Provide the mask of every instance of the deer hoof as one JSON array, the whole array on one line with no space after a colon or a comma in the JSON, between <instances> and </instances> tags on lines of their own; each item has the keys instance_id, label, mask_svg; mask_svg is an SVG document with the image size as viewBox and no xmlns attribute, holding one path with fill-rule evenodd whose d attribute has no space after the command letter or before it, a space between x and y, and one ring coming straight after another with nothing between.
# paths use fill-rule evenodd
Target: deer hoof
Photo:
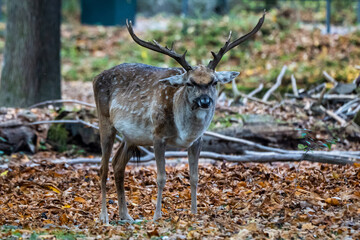
<instances>
[{"instance_id":1,"label":"deer hoof","mask_svg":"<svg viewBox=\"0 0 360 240\"><path fill-rule=\"evenodd\" d=\"M126 221L133 222L134 221L132 217L127 213L123 214L120 214L120 219Z\"/></svg>"},{"instance_id":2,"label":"deer hoof","mask_svg":"<svg viewBox=\"0 0 360 240\"><path fill-rule=\"evenodd\" d=\"M197 214L197 208L195 207L196 208L191 208L191 213L193 214Z\"/></svg>"},{"instance_id":3,"label":"deer hoof","mask_svg":"<svg viewBox=\"0 0 360 240\"><path fill-rule=\"evenodd\" d=\"M107 212L101 212L100 215L100 221L104 224L109 224L109 218Z\"/></svg>"},{"instance_id":4,"label":"deer hoof","mask_svg":"<svg viewBox=\"0 0 360 240\"><path fill-rule=\"evenodd\" d=\"M155 212L153 219L153 221L155 221L159 220L162 216L161 212L159 213Z\"/></svg>"}]
</instances>

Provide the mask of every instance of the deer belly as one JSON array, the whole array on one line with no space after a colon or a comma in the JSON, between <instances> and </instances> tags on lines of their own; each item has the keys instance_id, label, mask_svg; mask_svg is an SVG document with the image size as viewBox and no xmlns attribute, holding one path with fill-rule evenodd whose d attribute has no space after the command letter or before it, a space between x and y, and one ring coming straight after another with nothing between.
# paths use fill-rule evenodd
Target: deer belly
<instances>
[{"instance_id":1,"label":"deer belly","mask_svg":"<svg viewBox=\"0 0 360 240\"><path fill-rule=\"evenodd\" d=\"M114 126L117 131L122 134L125 140L126 141L135 145L140 145L144 146L153 144L152 128L150 126L146 126L145 122L140 122L136 121L133 119L119 119L121 120L115 122Z\"/></svg>"}]
</instances>

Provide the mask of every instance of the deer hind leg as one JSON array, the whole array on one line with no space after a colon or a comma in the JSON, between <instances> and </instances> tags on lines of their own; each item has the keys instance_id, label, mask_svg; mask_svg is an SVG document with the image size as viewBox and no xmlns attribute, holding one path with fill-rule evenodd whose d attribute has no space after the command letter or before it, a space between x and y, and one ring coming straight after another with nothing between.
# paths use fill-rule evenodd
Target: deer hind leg
<instances>
[{"instance_id":1,"label":"deer hind leg","mask_svg":"<svg viewBox=\"0 0 360 240\"><path fill-rule=\"evenodd\" d=\"M101 208L100 219L102 223L108 224L109 220L107 212L106 199L106 183L108 174L109 164L109 160L114 141L115 135L116 135L116 131L112 126L108 118L99 116L100 137L101 143L102 155L100 171L101 181Z\"/></svg>"},{"instance_id":2,"label":"deer hind leg","mask_svg":"<svg viewBox=\"0 0 360 240\"><path fill-rule=\"evenodd\" d=\"M190 175L191 196L191 212L194 214L198 213L197 212L197 195L198 175L198 160L200 152L201 146L201 138L200 138L192 144L193 145L188 148L188 156Z\"/></svg>"},{"instance_id":3,"label":"deer hind leg","mask_svg":"<svg viewBox=\"0 0 360 240\"><path fill-rule=\"evenodd\" d=\"M166 180L165 159L165 149L166 145L164 141L160 139L158 139L154 141L154 149L155 157L157 168L157 181L158 191L157 195L156 208L153 219L154 221L159 219L162 215L161 211L162 199L162 194L165 184Z\"/></svg>"},{"instance_id":4,"label":"deer hind leg","mask_svg":"<svg viewBox=\"0 0 360 240\"><path fill-rule=\"evenodd\" d=\"M112 162L114 171L116 187L117 191L118 198L119 216L121 220L128 220L133 221L132 217L128 214L128 209L127 209L125 192L124 187L125 168L127 164L131 157L134 148L137 148L133 146L128 146L128 145L125 141L118 150Z\"/></svg>"}]
</instances>

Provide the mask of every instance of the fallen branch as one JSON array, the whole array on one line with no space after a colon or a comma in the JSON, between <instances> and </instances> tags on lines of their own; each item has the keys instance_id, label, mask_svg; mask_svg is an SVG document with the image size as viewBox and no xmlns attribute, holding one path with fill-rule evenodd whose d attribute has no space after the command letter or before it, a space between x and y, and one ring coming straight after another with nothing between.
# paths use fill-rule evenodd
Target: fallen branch
<instances>
[{"instance_id":1,"label":"fallen branch","mask_svg":"<svg viewBox=\"0 0 360 240\"><path fill-rule=\"evenodd\" d=\"M324 100L331 100L344 101L348 101L353 100L357 98L359 98L359 96L354 94L349 95L341 94L325 94L323 97ZM320 99L321 95L322 94L312 94L314 95L306 96L302 96L296 97L299 98L308 98L317 100ZM296 98L293 94L286 93L285 96L291 98Z\"/></svg>"},{"instance_id":2,"label":"fallen branch","mask_svg":"<svg viewBox=\"0 0 360 240\"><path fill-rule=\"evenodd\" d=\"M204 134L204 135L219 138L224 140L238 143L247 145L248 146L253 147L260 150L273 152L280 153L285 153L288 151L280 149L271 147L268 147L248 140L232 137L224 135L217 133L206 131Z\"/></svg>"},{"instance_id":3,"label":"fallen branch","mask_svg":"<svg viewBox=\"0 0 360 240\"><path fill-rule=\"evenodd\" d=\"M10 120L5 122L0 123L0 128L9 128L19 126L25 125L19 120Z\"/></svg>"},{"instance_id":4,"label":"fallen branch","mask_svg":"<svg viewBox=\"0 0 360 240\"><path fill-rule=\"evenodd\" d=\"M271 95L281 84L283 77L284 76L287 69L287 68L286 64L282 69L280 73L277 78L276 82L265 94L262 99L262 101L267 102Z\"/></svg>"},{"instance_id":5,"label":"fallen branch","mask_svg":"<svg viewBox=\"0 0 360 240\"><path fill-rule=\"evenodd\" d=\"M320 96L318 100L318 104L320 104L321 105L323 101L324 96L326 92L326 88L323 88L320 94Z\"/></svg>"},{"instance_id":6,"label":"fallen branch","mask_svg":"<svg viewBox=\"0 0 360 240\"><path fill-rule=\"evenodd\" d=\"M41 106L48 105L53 105L59 103L70 103L82 105L89 107L95 108L96 106L93 104L88 103L83 101L75 100L63 100L60 99L56 100L50 100L42 102L37 103L27 108L31 109L34 108Z\"/></svg>"},{"instance_id":7,"label":"fallen branch","mask_svg":"<svg viewBox=\"0 0 360 240\"><path fill-rule=\"evenodd\" d=\"M339 83L325 71L323 71L323 74L326 79L335 85Z\"/></svg>"},{"instance_id":8,"label":"fallen branch","mask_svg":"<svg viewBox=\"0 0 360 240\"><path fill-rule=\"evenodd\" d=\"M272 106L274 104L267 102L266 102L262 100L255 97L252 97L240 92L239 91L240 96L243 96L241 97L246 98L255 102L257 102L268 106Z\"/></svg>"},{"instance_id":9,"label":"fallen branch","mask_svg":"<svg viewBox=\"0 0 360 240\"><path fill-rule=\"evenodd\" d=\"M343 113L352 107L352 105L355 105L355 103L357 107L358 106L360 102L360 98L355 98L357 99L354 99L348 102L342 106L337 110L336 109L335 114L339 114Z\"/></svg>"},{"instance_id":10,"label":"fallen branch","mask_svg":"<svg viewBox=\"0 0 360 240\"><path fill-rule=\"evenodd\" d=\"M311 153L296 153L298 154L290 153L286 154L274 153L257 153L253 152L248 154L242 155L229 155L221 154L210 152L201 152L199 157L203 159L208 159L231 162L255 162L259 163L280 162L285 162L294 161L296 162L305 161L322 163L335 164L352 164L360 162L360 156L356 157L346 157L327 155ZM99 164L102 160L99 158L79 158L75 159L71 159L59 160L51 161L51 163L60 164L66 163L67 164L79 164L83 163L92 164ZM187 158L187 152L167 151L169 152L165 152L165 158ZM143 157L141 157L139 163L144 163L149 162L155 160L154 154ZM130 161L135 163L138 161L132 158Z\"/></svg>"},{"instance_id":11,"label":"fallen branch","mask_svg":"<svg viewBox=\"0 0 360 240\"><path fill-rule=\"evenodd\" d=\"M238 90L236 84L235 79L233 79L232 82L232 89L234 96L235 100L236 99L240 97L243 97L245 99L249 99L255 102L257 102L265 105L272 106L272 104L270 103L249 95L243 93ZM263 84L261 84L258 88L262 85L263 87ZM256 94L255 92L254 94Z\"/></svg>"},{"instance_id":12,"label":"fallen branch","mask_svg":"<svg viewBox=\"0 0 360 240\"><path fill-rule=\"evenodd\" d=\"M262 82L258 87L248 94L248 97L253 97L254 95L258 93L263 89L264 85ZM243 103L245 105L247 104L248 98L244 98Z\"/></svg>"},{"instance_id":13,"label":"fallen branch","mask_svg":"<svg viewBox=\"0 0 360 240\"><path fill-rule=\"evenodd\" d=\"M346 125L347 124L346 120L345 120L333 112L324 108L323 106L320 106L320 109L328 115L340 123L342 127Z\"/></svg>"},{"instance_id":14,"label":"fallen branch","mask_svg":"<svg viewBox=\"0 0 360 240\"><path fill-rule=\"evenodd\" d=\"M296 80L294 76L294 74L292 74L291 77L292 89L295 97L299 97L299 93L298 92Z\"/></svg>"},{"instance_id":15,"label":"fallen branch","mask_svg":"<svg viewBox=\"0 0 360 240\"><path fill-rule=\"evenodd\" d=\"M307 91L306 90L306 95L310 96L316 93L318 93L322 91L324 90L322 89L326 89L326 85L327 84L323 83L316 86L317 87L312 88ZM321 96L321 93L320 94Z\"/></svg>"}]
</instances>

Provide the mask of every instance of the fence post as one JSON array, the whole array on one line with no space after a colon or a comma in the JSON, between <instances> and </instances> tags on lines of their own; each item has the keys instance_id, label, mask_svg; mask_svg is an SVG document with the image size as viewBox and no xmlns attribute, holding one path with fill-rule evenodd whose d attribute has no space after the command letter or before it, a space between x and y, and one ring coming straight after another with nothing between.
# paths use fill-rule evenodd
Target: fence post
<instances>
[{"instance_id":1,"label":"fence post","mask_svg":"<svg viewBox=\"0 0 360 240\"><path fill-rule=\"evenodd\" d=\"M330 21L331 19L331 0L327 0L326 11L326 23L327 33L330 34L331 30L331 25L330 27L331 23Z\"/></svg>"}]
</instances>

